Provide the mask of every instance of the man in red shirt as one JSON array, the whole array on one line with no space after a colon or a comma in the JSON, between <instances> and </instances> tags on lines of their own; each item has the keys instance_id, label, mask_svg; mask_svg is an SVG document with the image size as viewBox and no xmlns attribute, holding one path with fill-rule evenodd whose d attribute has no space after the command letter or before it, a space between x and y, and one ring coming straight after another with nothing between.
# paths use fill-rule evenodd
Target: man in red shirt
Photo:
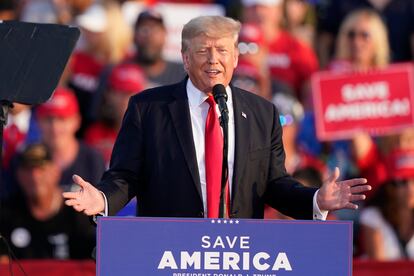
<instances>
[{"instance_id":1,"label":"man in red shirt","mask_svg":"<svg viewBox=\"0 0 414 276\"><path fill-rule=\"evenodd\" d=\"M92 124L85 132L85 142L101 153L104 158L106 164L109 164L110 159L113 147L121 125L123 117L128 105L129 98L133 95L143 90L146 86L147 82L143 72L136 64L130 63L126 63L114 67L108 78L108 86L104 91L102 108L100 108L98 121Z\"/></svg>"},{"instance_id":2,"label":"man in red shirt","mask_svg":"<svg viewBox=\"0 0 414 276\"><path fill-rule=\"evenodd\" d=\"M318 62L314 51L282 28L282 21L283 17L282 0L243 0L243 19L245 23L251 23L256 24L262 29L269 48L268 65L270 69L272 77L285 82L293 88L299 98L303 98L301 94L312 73L318 69Z\"/></svg>"}]
</instances>

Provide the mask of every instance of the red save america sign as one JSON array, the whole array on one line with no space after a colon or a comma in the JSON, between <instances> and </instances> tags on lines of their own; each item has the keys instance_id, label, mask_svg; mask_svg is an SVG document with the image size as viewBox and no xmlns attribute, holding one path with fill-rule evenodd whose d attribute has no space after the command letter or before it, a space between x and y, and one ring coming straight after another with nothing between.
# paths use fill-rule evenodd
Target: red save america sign
<instances>
[{"instance_id":1,"label":"red save america sign","mask_svg":"<svg viewBox=\"0 0 414 276\"><path fill-rule=\"evenodd\" d=\"M351 138L357 131L365 131L373 135L383 135L394 134L409 126L414 126L414 88L413 84L414 74L414 64L396 64L390 66L386 69L373 71L365 73L349 73L321 72L314 74L312 78L313 99L314 103L317 135L320 140L334 140Z\"/></svg>"}]
</instances>

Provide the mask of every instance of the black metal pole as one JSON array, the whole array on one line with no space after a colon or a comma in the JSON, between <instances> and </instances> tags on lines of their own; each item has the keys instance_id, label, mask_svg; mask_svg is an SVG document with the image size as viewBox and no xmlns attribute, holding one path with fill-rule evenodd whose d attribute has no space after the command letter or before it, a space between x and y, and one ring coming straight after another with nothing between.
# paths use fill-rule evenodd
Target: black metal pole
<instances>
[{"instance_id":1,"label":"black metal pole","mask_svg":"<svg viewBox=\"0 0 414 276\"><path fill-rule=\"evenodd\" d=\"M3 136L4 128L7 123L9 109L14 106L11 102L4 100L0 100L0 209L1 207L1 199L4 194L3 193L3 185L2 169L3 162L2 162L3 142Z\"/></svg>"},{"instance_id":2,"label":"black metal pole","mask_svg":"<svg viewBox=\"0 0 414 276\"><path fill-rule=\"evenodd\" d=\"M223 151L222 166L221 189L220 199L219 212L219 217L222 218L227 218L227 209L230 210L230 201L226 203L226 188L228 177L228 121L228 114L224 112L220 118L220 125L222 126L223 132ZM228 204L229 206L226 205Z\"/></svg>"}]
</instances>

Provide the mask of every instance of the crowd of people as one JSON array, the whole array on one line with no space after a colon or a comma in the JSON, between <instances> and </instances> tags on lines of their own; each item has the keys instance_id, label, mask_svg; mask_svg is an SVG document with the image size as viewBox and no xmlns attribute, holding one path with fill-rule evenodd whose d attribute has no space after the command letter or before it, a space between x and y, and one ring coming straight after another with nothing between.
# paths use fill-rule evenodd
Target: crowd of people
<instances>
[{"instance_id":1,"label":"crowd of people","mask_svg":"<svg viewBox=\"0 0 414 276\"><path fill-rule=\"evenodd\" d=\"M351 139L332 142L319 141L315 134L314 111L310 81L312 74L320 71L364 73L374 69L386 68L390 63L414 61L414 2L402 0L307 1L303 0L243 0L239 1L178 1L188 3L216 3L222 5L227 15L240 20L242 24L239 40L239 62L232 81L234 85L264 97L278 108L283 129L283 142L286 155L285 165L288 172L307 186L319 188L335 167L341 167L341 178L365 177L374 188L368 196L368 200L360 210L351 214L344 211L331 213L327 219L353 219L355 224L354 257L382 260L414 259L414 127L408 127L396 135L375 137L361 131ZM179 82L186 76L183 64L164 59L163 50L167 41L167 27L164 18L156 9L156 1L142 1L144 8L138 15L133 26L125 20L121 7L128 1L104 0L3 0L0 4L0 20L20 20L44 23L72 24L81 28L81 38L51 99L43 104L31 107L16 103L10 111L4 134L2 171L0 234L9 241L10 246L18 258L39 258L76 259L89 258L95 242L94 227L85 215L77 213L63 204L62 192L77 190L71 176L76 173L91 183L97 183L109 164L112 150L130 97L147 88ZM290 219L270 207L265 210L265 218ZM0 243L0 263L8 249ZM122 214L134 215L135 211L133 206Z\"/></svg>"}]
</instances>

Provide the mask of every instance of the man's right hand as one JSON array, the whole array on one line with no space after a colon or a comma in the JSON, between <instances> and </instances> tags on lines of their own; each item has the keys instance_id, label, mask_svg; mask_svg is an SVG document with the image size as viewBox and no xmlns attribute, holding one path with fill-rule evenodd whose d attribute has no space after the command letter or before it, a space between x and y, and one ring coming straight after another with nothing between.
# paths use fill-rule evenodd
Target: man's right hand
<instances>
[{"instance_id":1,"label":"man's right hand","mask_svg":"<svg viewBox=\"0 0 414 276\"><path fill-rule=\"evenodd\" d=\"M77 175L73 175L73 181L80 186L81 190L74 192L64 192L62 196L66 199L65 204L73 207L76 211L85 213L88 216L100 214L100 213L104 212L105 206L105 202L104 197L101 192L88 182L84 181L81 177Z\"/></svg>"}]
</instances>

